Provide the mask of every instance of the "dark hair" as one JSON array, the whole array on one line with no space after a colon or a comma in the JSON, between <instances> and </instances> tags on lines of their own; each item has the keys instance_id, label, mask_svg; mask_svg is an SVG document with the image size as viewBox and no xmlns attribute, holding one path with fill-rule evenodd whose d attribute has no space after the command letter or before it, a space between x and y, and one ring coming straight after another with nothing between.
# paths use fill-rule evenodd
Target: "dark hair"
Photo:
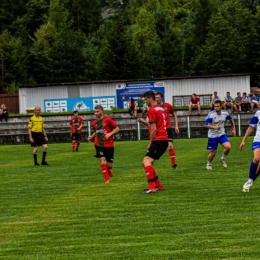
<instances>
[{"instance_id":1,"label":"dark hair","mask_svg":"<svg viewBox=\"0 0 260 260\"><path fill-rule=\"evenodd\" d=\"M144 97L149 98L153 98L151 99L155 100L155 96L154 92L150 90L150 91L145 92L143 96Z\"/></svg>"},{"instance_id":2,"label":"dark hair","mask_svg":"<svg viewBox=\"0 0 260 260\"><path fill-rule=\"evenodd\" d=\"M230 92L225 92L228 93L230 94Z\"/></svg>"},{"instance_id":3,"label":"dark hair","mask_svg":"<svg viewBox=\"0 0 260 260\"><path fill-rule=\"evenodd\" d=\"M241 93L239 92L237 92L237 95Z\"/></svg>"},{"instance_id":4,"label":"dark hair","mask_svg":"<svg viewBox=\"0 0 260 260\"><path fill-rule=\"evenodd\" d=\"M222 101L221 100L217 100L213 103L216 104L220 104L222 107Z\"/></svg>"},{"instance_id":5,"label":"dark hair","mask_svg":"<svg viewBox=\"0 0 260 260\"><path fill-rule=\"evenodd\" d=\"M96 109L98 109L103 111L104 110L102 106L101 105L97 105L93 108Z\"/></svg>"},{"instance_id":6,"label":"dark hair","mask_svg":"<svg viewBox=\"0 0 260 260\"><path fill-rule=\"evenodd\" d=\"M162 99L163 97L163 93L159 91L154 93L156 94L154 95L160 95Z\"/></svg>"},{"instance_id":7,"label":"dark hair","mask_svg":"<svg viewBox=\"0 0 260 260\"><path fill-rule=\"evenodd\" d=\"M77 109L76 111L75 109L73 113L74 114L78 113Z\"/></svg>"}]
</instances>

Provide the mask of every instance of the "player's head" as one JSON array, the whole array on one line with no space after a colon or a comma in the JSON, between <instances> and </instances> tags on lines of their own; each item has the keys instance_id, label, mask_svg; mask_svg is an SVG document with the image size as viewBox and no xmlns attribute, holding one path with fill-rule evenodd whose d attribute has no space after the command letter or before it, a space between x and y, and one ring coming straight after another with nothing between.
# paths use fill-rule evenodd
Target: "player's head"
<instances>
[{"instance_id":1,"label":"player's head","mask_svg":"<svg viewBox=\"0 0 260 260\"><path fill-rule=\"evenodd\" d=\"M143 97L141 96L139 96L139 100L142 101L143 99Z\"/></svg>"},{"instance_id":2,"label":"player's head","mask_svg":"<svg viewBox=\"0 0 260 260\"><path fill-rule=\"evenodd\" d=\"M144 93L144 98L148 106L152 106L155 102L156 104L155 99L155 95L153 91L148 91Z\"/></svg>"},{"instance_id":3,"label":"player's head","mask_svg":"<svg viewBox=\"0 0 260 260\"><path fill-rule=\"evenodd\" d=\"M194 92L192 95L193 100L194 99L196 98L196 94Z\"/></svg>"},{"instance_id":4,"label":"player's head","mask_svg":"<svg viewBox=\"0 0 260 260\"><path fill-rule=\"evenodd\" d=\"M217 113L218 112L222 109L222 104L221 100L218 100L214 102L214 109Z\"/></svg>"},{"instance_id":5,"label":"player's head","mask_svg":"<svg viewBox=\"0 0 260 260\"><path fill-rule=\"evenodd\" d=\"M237 92L237 96L240 96L242 94L239 92Z\"/></svg>"},{"instance_id":6,"label":"player's head","mask_svg":"<svg viewBox=\"0 0 260 260\"><path fill-rule=\"evenodd\" d=\"M73 114L76 118L78 115L78 111L76 110L75 111L74 109Z\"/></svg>"},{"instance_id":7,"label":"player's head","mask_svg":"<svg viewBox=\"0 0 260 260\"><path fill-rule=\"evenodd\" d=\"M230 92L226 92L226 95L229 96L230 96Z\"/></svg>"},{"instance_id":8,"label":"player's head","mask_svg":"<svg viewBox=\"0 0 260 260\"><path fill-rule=\"evenodd\" d=\"M40 113L41 111L41 108L38 106L37 105L34 109L34 112L37 117Z\"/></svg>"},{"instance_id":9,"label":"player's head","mask_svg":"<svg viewBox=\"0 0 260 260\"><path fill-rule=\"evenodd\" d=\"M158 92L155 93L155 99L157 104L161 104L162 103L163 93L158 91Z\"/></svg>"},{"instance_id":10,"label":"player's head","mask_svg":"<svg viewBox=\"0 0 260 260\"><path fill-rule=\"evenodd\" d=\"M94 112L95 116L99 119L103 117L104 110L102 106L100 105L96 105L94 108Z\"/></svg>"},{"instance_id":11,"label":"player's head","mask_svg":"<svg viewBox=\"0 0 260 260\"><path fill-rule=\"evenodd\" d=\"M217 92L215 90L214 95L215 96L217 96Z\"/></svg>"}]
</instances>

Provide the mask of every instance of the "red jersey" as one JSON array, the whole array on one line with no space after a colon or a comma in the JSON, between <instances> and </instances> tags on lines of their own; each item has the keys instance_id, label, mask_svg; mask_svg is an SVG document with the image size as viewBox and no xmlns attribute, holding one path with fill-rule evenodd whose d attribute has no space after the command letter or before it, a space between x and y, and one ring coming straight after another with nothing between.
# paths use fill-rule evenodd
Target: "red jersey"
<instances>
[{"instance_id":1,"label":"red jersey","mask_svg":"<svg viewBox=\"0 0 260 260\"><path fill-rule=\"evenodd\" d=\"M155 123L156 125L156 134L153 140L153 141L160 140L167 140L168 142L168 135L166 129L165 111L162 107L158 105L154 105L149 109L147 113L148 113L149 122L148 129L150 134L151 124L151 123Z\"/></svg>"},{"instance_id":2,"label":"red jersey","mask_svg":"<svg viewBox=\"0 0 260 260\"><path fill-rule=\"evenodd\" d=\"M71 132L72 134L76 133L81 134L82 132L82 127L79 131L78 129L83 123L83 118L79 116L77 117L72 117L70 121L71 128Z\"/></svg>"},{"instance_id":3,"label":"red jersey","mask_svg":"<svg viewBox=\"0 0 260 260\"><path fill-rule=\"evenodd\" d=\"M195 99L191 98L190 101L192 104L196 105L200 100L197 96Z\"/></svg>"},{"instance_id":4,"label":"red jersey","mask_svg":"<svg viewBox=\"0 0 260 260\"><path fill-rule=\"evenodd\" d=\"M171 104L164 102L161 106L163 109L164 107L165 113L166 126L167 130L169 128L171 128L170 115L174 113L174 110L172 106L171 105Z\"/></svg>"},{"instance_id":5,"label":"red jersey","mask_svg":"<svg viewBox=\"0 0 260 260\"><path fill-rule=\"evenodd\" d=\"M97 119L92 122L92 126L95 133L96 133L94 141L94 145L96 146L105 147L114 147L114 140L113 136L112 136L107 139L105 138L105 134L108 133L112 132L115 127L117 127L117 122L116 122L111 118L106 116L101 119Z\"/></svg>"}]
</instances>

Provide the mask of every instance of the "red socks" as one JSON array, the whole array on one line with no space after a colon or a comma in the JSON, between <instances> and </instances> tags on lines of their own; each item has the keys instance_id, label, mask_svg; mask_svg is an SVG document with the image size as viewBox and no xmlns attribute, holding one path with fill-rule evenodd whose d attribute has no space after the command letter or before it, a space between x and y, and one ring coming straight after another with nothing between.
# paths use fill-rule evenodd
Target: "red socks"
<instances>
[{"instance_id":1,"label":"red socks","mask_svg":"<svg viewBox=\"0 0 260 260\"><path fill-rule=\"evenodd\" d=\"M173 167L175 164L175 152L174 148L172 148L168 150L172 165Z\"/></svg>"},{"instance_id":2,"label":"red socks","mask_svg":"<svg viewBox=\"0 0 260 260\"><path fill-rule=\"evenodd\" d=\"M109 176L108 169L106 164L101 164L101 168L102 172L103 175L106 180L109 180Z\"/></svg>"},{"instance_id":3,"label":"red socks","mask_svg":"<svg viewBox=\"0 0 260 260\"><path fill-rule=\"evenodd\" d=\"M145 167L146 176L148 181L148 188L152 190L153 189L155 189L154 180L156 176L155 172L152 166L150 165L149 165Z\"/></svg>"},{"instance_id":4,"label":"red socks","mask_svg":"<svg viewBox=\"0 0 260 260\"><path fill-rule=\"evenodd\" d=\"M72 151L75 151L75 141L72 141Z\"/></svg>"}]
</instances>

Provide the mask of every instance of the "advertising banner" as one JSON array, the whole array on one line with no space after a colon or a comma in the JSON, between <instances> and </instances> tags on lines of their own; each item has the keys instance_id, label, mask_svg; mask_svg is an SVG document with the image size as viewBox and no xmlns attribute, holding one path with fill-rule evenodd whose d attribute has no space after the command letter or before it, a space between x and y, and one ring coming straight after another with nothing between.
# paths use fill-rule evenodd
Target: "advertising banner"
<instances>
[{"instance_id":1,"label":"advertising banner","mask_svg":"<svg viewBox=\"0 0 260 260\"><path fill-rule=\"evenodd\" d=\"M151 90L155 92L159 91L163 93L164 95L164 82L137 82L139 83L134 83L118 84L117 87L117 107L127 109L130 98L134 98L135 101L137 101L139 96L143 96L144 93Z\"/></svg>"},{"instance_id":2,"label":"advertising banner","mask_svg":"<svg viewBox=\"0 0 260 260\"><path fill-rule=\"evenodd\" d=\"M53 99L45 99L44 102L44 111L47 112L63 112L72 111L76 110L80 112L85 111L89 111L94 110L95 105L102 105L103 109L106 110L112 110L115 106L116 108L116 97L114 96L102 96L98 97L85 97L81 98Z\"/></svg>"}]
</instances>

